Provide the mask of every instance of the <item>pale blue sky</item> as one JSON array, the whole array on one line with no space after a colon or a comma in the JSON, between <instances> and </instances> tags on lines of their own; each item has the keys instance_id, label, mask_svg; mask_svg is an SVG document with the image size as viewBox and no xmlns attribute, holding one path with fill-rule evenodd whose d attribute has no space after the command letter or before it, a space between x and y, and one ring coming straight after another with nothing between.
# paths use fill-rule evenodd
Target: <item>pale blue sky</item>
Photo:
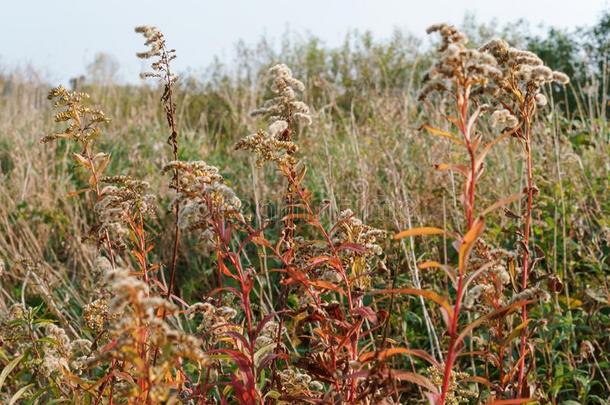
<instances>
[{"instance_id":1,"label":"pale blue sky","mask_svg":"<svg viewBox=\"0 0 610 405\"><path fill-rule=\"evenodd\" d=\"M40 71L47 80L54 82L63 81L82 72L97 52L105 52L114 56L121 64L120 76L124 80L134 81L142 65L133 54L142 48L141 38L133 33L133 26L144 24L158 25L165 33L170 45L177 49L179 57L176 63L178 70L199 69L210 63L215 55L230 62L234 44L241 38L252 44L264 35L277 40L288 30L298 33L312 33L331 45L338 45L350 29L370 30L379 37L388 37L396 27L422 36L427 25L438 22L461 23L466 12L475 12L478 21L484 22L495 18L502 24L525 18L534 26L540 23L568 28L594 24L603 9L609 5L607 0L320 0L39 0L0 0L0 69L9 70L30 64Z\"/></svg>"}]
</instances>

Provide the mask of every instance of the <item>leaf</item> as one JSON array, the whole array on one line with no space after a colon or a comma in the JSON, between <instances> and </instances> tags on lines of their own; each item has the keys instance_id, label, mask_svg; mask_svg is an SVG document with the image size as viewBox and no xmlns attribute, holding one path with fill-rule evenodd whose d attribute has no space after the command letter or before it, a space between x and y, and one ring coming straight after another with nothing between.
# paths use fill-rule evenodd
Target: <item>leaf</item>
<instances>
[{"instance_id":1,"label":"leaf","mask_svg":"<svg viewBox=\"0 0 610 405\"><path fill-rule=\"evenodd\" d=\"M270 398L276 400L280 398L281 396L281 395L278 391L272 390L270 390L264 397L265 399Z\"/></svg>"},{"instance_id":2,"label":"leaf","mask_svg":"<svg viewBox=\"0 0 610 405\"><path fill-rule=\"evenodd\" d=\"M8 403L8 405L11 405L16 404L19 399L28 389L34 385L35 384L30 384L25 386L20 389L13 395Z\"/></svg>"},{"instance_id":3,"label":"leaf","mask_svg":"<svg viewBox=\"0 0 610 405\"><path fill-rule=\"evenodd\" d=\"M506 315L523 306L534 301L522 300L524 301L518 301L501 308L478 318L465 327L460 334L456 340L455 345L459 344L472 330L479 326L484 322L490 320Z\"/></svg>"},{"instance_id":4,"label":"leaf","mask_svg":"<svg viewBox=\"0 0 610 405\"><path fill-rule=\"evenodd\" d=\"M442 267L442 264L436 261L427 261L419 264L418 267L419 269L438 268Z\"/></svg>"},{"instance_id":5,"label":"leaf","mask_svg":"<svg viewBox=\"0 0 610 405\"><path fill-rule=\"evenodd\" d=\"M463 144L463 142L449 132L433 127L427 124L423 124L419 129L420 130L426 130L430 133L434 135L440 136L450 140L455 143L458 144Z\"/></svg>"},{"instance_id":6,"label":"leaf","mask_svg":"<svg viewBox=\"0 0 610 405\"><path fill-rule=\"evenodd\" d=\"M433 392L438 392L438 388L426 377L420 374L399 370L389 369L391 370L380 371L384 378L410 382L425 388ZM349 375L345 378L352 379L366 379L370 374L370 370L360 370Z\"/></svg>"},{"instance_id":7,"label":"leaf","mask_svg":"<svg viewBox=\"0 0 610 405\"><path fill-rule=\"evenodd\" d=\"M309 280L308 284L321 289L325 289L329 290L334 291L342 295L345 295L345 292L338 286L330 282L323 280Z\"/></svg>"},{"instance_id":8,"label":"leaf","mask_svg":"<svg viewBox=\"0 0 610 405\"><path fill-rule=\"evenodd\" d=\"M97 164L96 171L98 177L100 177L106 168L110 161L110 154L104 153L100 153L95 157L96 161L99 157L100 162Z\"/></svg>"},{"instance_id":9,"label":"leaf","mask_svg":"<svg viewBox=\"0 0 610 405\"><path fill-rule=\"evenodd\" d=\"M377 324L378 318L377 320L377 315L372 308L368 307L359 307L352 310L352 314L358 315L359 316L367 320L373 324Z\"/></svg>"},{"instance_id":10,"label":"leaf","mask_svg":"<svg viewBox=\"0 0 610 405\"><path fill-rule=\"evenodd\" d=\"M456 282L455 273L452 268L446 265L444 265L436 261L427 261L419 264L418 267L421 270L432 268L440 268L450 279L453 283L455 286Z\"/></svg>"},{"instance_id":11,"label":"leaf","mask_svg":"<svg viewBox=\"0 0 610 405\"><path fill-rule=\"evenodd\" d=\"M580 300L575 298L567 297L563 295L559 297L559 301L563 304L569 309L581 307L584 303Z\"/></svg>"},{"instance_id":12,"label":"leaf","mask_svg":"<svg viewBox=\"0 0 610 405\"><path fill-rule=\"evenodd\" d=\"M77 191L72 191L66 194L67 198L72 198L77 196L83 193L87 192L91 190L91 188L83 188L85 189L75 190Z\"/></svg>"},{"instance_id":13,"label":"leaf","mask_svg":"<svg viewBox=\"0 0 610 405\"><path fill-rule=\"evenodd\" d=\"M434 165L436 170L443 171L445 170L456 171L465 176L466 177L468 177L469 173L468 174L468 169L465 165L453 164L440 163Z\"/></svg>"},{"instance_id":14,"label":"leaf","mask_svg":"<svg viewBox=\"0 0 610 405\"><path fill-rule=\"evenodd\" d=\"M1 389L3 385L6 378L10 373L18 364L22 359L23 359L24 355L20 355L7 364L7 365L2 371L0 374L0 389Z\"/></svg>"},{"instance_id":15,"label":"leaf","mask_svg":"<svg viewBox=\"0 0 610 405\"><path fill-rule=\"evenodd\" d=\"M237 277L232 273L231 272L228 267L224 262L225 261L221 259L217 261L220 269L223 274L231 278L236 279Z\"/></svg>"},{"instance_id":16,"label":"leaf","mask_svg":"<svg viewBox=\"0 0 610 405\"><path fill-rule=\"evenodd\" d=\"M373 360L377 360L382 361L390 357L397 355L404 354L408 356L412 356L417 357L424 360L433 365L438 366L438 362L429 354L423 350L403 348L391 348L380 351L374 351L365 353L359 356L359 362L365 362Z\"/></svg>"},{"instance_id":17,"label":"leaf","mask_svg":"<svg viewBox=\"0 0 610 405\"><path fill-rule=\"evenodd\" d=\"M482 217L495 210L501 207L509 204L520 199L524 194L522 193L518 193L505 198L498 201L493 204L484 210L481 215Z\"/></svg>"},{"instance_id":18,"label":"leaf","mask_svg":"<svg viewBox=\"0 0 610 405\"><path fill-rule=\"evenodd\" d=\"M507 336L501 344L501 346L506 346L515 338L520 335L521 330L522 330L527 327L531 320L531 318L530 318L520 324L512 330L508 337Z\"/></svg>"},{"instance_id":19,"label":"leaf","mask_svg":"<svg viewBox=\"0 0 610 405\"><path fill-rule=\"evenodd\" d=\"M502 140L512 134L512 132L511 131L507 131L493 140L487 144L485 146L479 155L476 157L475 162L475 167L477 171L479 167L485 158L486 156L493 147Z\"/></svg>"},{"instance_id":20,"label":"leaf","mask_svg":"<svg viewBox=\"0 0 610 405\"><path fill-rule=\"evenodd\" d=\"M398 370L390 370L387 377L394 378L400 381L405 381L413 383L429 390L435 393L438 389L428 378L420 374Z\"/></svg>"},{"instance_id":21,"label":"leaf","mask_svg":"<svg viewBox=\"0 0 610 405\"><path fill-rule=\"evenodd\" d=\"M458 270L460 275L465 272L465 264L477 238L482 234L484 227L484 219L480 216L474 223L470 229L463 238L459 250L459 257Z\"/></svg>"},{"instance_id":22,"label":"leaf","mask_svg":"<svg viewBox=\"0 0 610 405\"><path fill-rule=\"evenodd\" d=\"M432 235L445 234L445 231L442 229L434 227L420 227L416 228L413 228L399 232L392 237L397 240L413 236Z\"/></svg>"},{"instance_id":23,"label":"leaf","mask_svg":"<svg viewBox=\"0 0 610 405\"><path fill-rule=\"evenodd\" d=\"M251 373L250 367L251 361L247 356L242 353L235 350L229 349L214 349L207 352L213 355L218 354L227 356L233 360L237 366L240 371L249 376Z\"/></svg>"},{"instance_id":24,"label":"leaf","mask_svg":"<svg viewBox=\"0 0 610 405\"><path fill-rule=\"evenodd\" d=\"M361 244L349 242L348 242L341 244L337 249L338 251L343 250L348 250L353 251L357 253L366 253L366 248Z\"/></svg>"},{"instance_id":25,"label":"leaf","mask_svg":"<svg viewBox=\"0 0 610 405\"><path fill-rule=\"evenodd\" d=\"M278 344L274 341L271 342L259 348L254 354L253 358L254 364L257 368L260 366L266 355L273 352L277 345Z\"/></svg>"},{"instance_id":26,"label":"leaf","mask_svg":"<svg viewBox=\"0 0 610 405\"><path fill-rule=\"evenodd\" d=\"M492 261L483 265L475 271L467 276L464 281L463 288L464 291L467 291L468 285L479 277L479 276L487 271L497 263L493 261Z\"/></svg>"},{"instance_id":27,"label":"leaf","mask_svg":"<svg viewBox=\"0 0 610 405\"><path fill-rule=\"evenodd\" d=\"M85 168L89 170L92 168L91 163L86 157L78 153L73 153L73 158L75 159L76 163Z\"/></svg>"},{"instance_id":28,"label":"leaf","mask_svg":"<svg viewBox=\"0 0 610 405\"><path fill-rule=\"evenodd\" d=\"M453 315L453 309L446 299L441 296L435 292L430 290L426 290L409 288L400 288L396 289L388 289L371 291L369 294L374 295L381 295L402 294L415 295L424 297L433 301L438 304L445 309L450 317L454 316Z\"/></svg>"},{"instance_id":29,"label":"leaf","mask_svg":"<svg viewBox=\"0 0 610 405\"><path fill-rule=\"evenodd\" d=\"M516 405L525 403L529 402L533 402L531 398L515 398L517 399L496 400L492 402L489 402L485 405ZM566 404L565 400L561 405Z\"/></svg>"}]
</instances>

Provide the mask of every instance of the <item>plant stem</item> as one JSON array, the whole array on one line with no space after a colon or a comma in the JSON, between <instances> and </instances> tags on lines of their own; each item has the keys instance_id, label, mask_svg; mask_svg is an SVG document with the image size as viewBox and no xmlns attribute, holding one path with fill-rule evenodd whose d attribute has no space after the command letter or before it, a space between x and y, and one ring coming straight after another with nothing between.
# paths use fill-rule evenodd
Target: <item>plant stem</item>
<instances>
[{"instance_id":1,"label":"plant stem","mask_svg":"<svg viewBox=\"0 0 610 405\"><path fill-rule=\"evenodd\" d=\"M527 172L527 201L524 225L522 231L524 244L523 245L524 250L522 258L522 271L521 286L522 290L526 290L528 283L528 279L530 256L529 245L532 214L534 192L532 154L531 149L531 122L526 114L524 136ZM527 328L525 327L521 330L520 343L520 347L518 375L517 396L527 396L524 385L525 371L525 356L527 348ZM521 310L521 320L523 325L528 319L527 306L524 304Z\"/></svg>"},{"instance_id":2,"label":"plant stem","mask_svg":"<svg viewBox=\"0 0 610 405\"><path fill-rule=\"evenodd\" d=\"M473 224L477 173L476 160L474 149L471 142L471 135L472 127L468 125L469 120L468 115L469 101L469 86L465 85L457 97L457 105L460 116L459 129L463 137L470 161L470 172L465 191L464 205L466 216L467 228L465 234L471 229ZM458 274L456 298L452 315L449 321L449 335L450 339L448 349L445 365L439 405L444 405L449 391L449 387L451 380L451 373L457 354L457 331L462 299L464 294L464 278L466 263L465 260L463 264L458 270Z\"/></svg>"}]
</instances>

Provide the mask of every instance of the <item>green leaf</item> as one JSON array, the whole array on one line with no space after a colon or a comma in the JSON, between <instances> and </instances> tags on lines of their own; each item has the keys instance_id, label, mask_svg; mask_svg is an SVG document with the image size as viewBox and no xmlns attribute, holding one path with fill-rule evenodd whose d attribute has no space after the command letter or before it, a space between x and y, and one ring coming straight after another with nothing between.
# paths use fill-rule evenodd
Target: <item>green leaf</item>
<instances>
[{"instance_id":1,"label":"green leaf","mask_svg":"<svg viewBox=\"0 0 610 405\"><path fill-rule=\"evenodd\" d=\"M6 378L13 369L17 366L19 362L23 359L24 355L20 355L14 359L4 368L0 374L0 389L2 389L2 387Z\"/></svg>"},{"instance_id":2,"label":"green leaf","mask_svg":"<svg viewBox=\"0 0 610 405\"><path fill-rule=\"evenodd\" d=\"M30 384L28 385L23 387L16 392L11 398L8 404L8 405L12 405L16 403L19 399L28 389L34 385L35 384Z\"/></svg>"}]
</instances>

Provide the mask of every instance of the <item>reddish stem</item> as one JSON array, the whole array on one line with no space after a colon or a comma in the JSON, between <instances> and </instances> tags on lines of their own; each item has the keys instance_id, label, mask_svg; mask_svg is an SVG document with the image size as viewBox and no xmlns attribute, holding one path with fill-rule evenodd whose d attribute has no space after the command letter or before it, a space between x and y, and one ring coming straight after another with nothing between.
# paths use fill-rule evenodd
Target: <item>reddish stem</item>
<instances>
[{"instance_id":1,"label":"reddish stem","mask_svg":"<svg viewBox=\"0 0 610 405\"><path fill-rule=\"evenodd\" d=\"M532 155L531 150L531 136L530 132L531 125L526 115L526 125L524 133L527 171L527 202L523 232L524 251L522 259L522 272L521 285L523 291L527 288L528 282L530 255L529 246L533 204L534 192ZM518 374L517 396L526 396L529 394L525 390L524 384L525 374L525 356L527 349L527 328L523 328L521 332L520 341L520 350ZM524 304L521 310L521 318L523 325L528 319L527 306Z\"/></svg>"},{"instance_id":2,"label":"reddish stem","mask_svg":"<svg viewBox=\"0 0 610 405\"><path fill-rule=\"evenodd\" d=\"M467 149L470 161L470 174L467 185L465 195L466 198L464 203L467 223L467 233L471 228L473 223L474 213L476 182L476 158L470 137L472 129L468 125L469 85L464 85L462 94L458 94L457 100L460 117L459 128L463 136L465 145ZM458 276L456 298L452 315L450 319L449 332L450 338L441 389L441 395L439 405L444 405L448 394L451 377L451 372L458 353L457 349L458 325L459 317L464 290L464 278L466 263L464 263L463 267L458 269L459 273Z\"/></svg>"}]
</instances>

